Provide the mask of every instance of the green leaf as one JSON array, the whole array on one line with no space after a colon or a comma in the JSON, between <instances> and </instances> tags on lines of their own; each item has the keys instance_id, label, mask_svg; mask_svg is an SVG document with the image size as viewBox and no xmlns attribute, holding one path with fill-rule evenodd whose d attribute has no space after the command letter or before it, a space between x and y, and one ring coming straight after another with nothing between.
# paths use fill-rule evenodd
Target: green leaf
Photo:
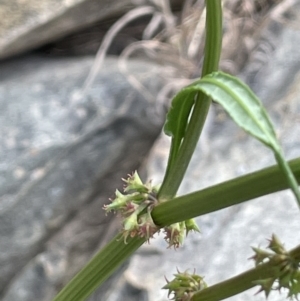
<instances>
[{"instance_id":1,"label":"green leaf","mask_svg":"<svg viewBox=\"0 0 300 301\"><path fill-rule=\"evenodd\" d=\"M164 126L164 130L165 134L172 137L172 141L171 146L168 166L171 166L176 157L186 130L189 116L195 101L195 95L196 93L192 87L186 87L179 92L173 99L170 109L166 117L166 121Z\"/></svg>"},{"instance_id":2,"label":"green leaf","mask_svg":"<svg viewBox=\"0 0 300 301\"><path fill-rule=\"evenodd\" d=\"M171 107L166 117L166 121L164 126L164 130L165 134L174 138L178 136L178 139L182 139L184 137L184 133L186 129L189 114L194 103L194 98L195 92L193 87L185 87L173 98L172 102Z\"/></svg>"},{"instance_id":3,"label":"green leaf","mask_svg":"<svg viewBox=\"0 0 300 301\"><path fill-rule=\"evenodd\" d=\"M196 90L199 89L217 102L221 104L238 125L250 134L258 139L269 147L273 147L278 144L276 139L276 135L271 122L267 114L260 101L247 85L246 85L237 78L221 72L216 72L204 77L193 85Z\"/></svg>"},{"instance_id":4,"label":"green leaf","mask_svg":"<svg viewBox=\"0 0 300 301\"><path fill-rule=\"evenodd\" d=\"M297 182L283 155L281 148L278 141L272 124L267 114L260 101L250 89L248 86L243 83L237 78L221 72L216 72L204 77L192 85L196 91L201 91L222 105L228 113L239 126L273 150L278 164L285 175L286 179L296 198L300 207L300 193Z\"/></svg>"}]
</instances>

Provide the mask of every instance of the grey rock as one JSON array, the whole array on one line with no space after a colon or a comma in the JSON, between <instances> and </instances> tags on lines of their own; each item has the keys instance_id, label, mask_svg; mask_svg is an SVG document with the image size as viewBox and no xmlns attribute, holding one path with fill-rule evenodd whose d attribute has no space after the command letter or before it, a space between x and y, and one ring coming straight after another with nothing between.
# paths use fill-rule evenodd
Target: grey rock
<instances>
[{"instance_id":1,"label":"grey rock","mask_svg":"<svg viewBox=\"0 0 300 301\"><path fill-rule=\"evenodd\" d=\"M116 59L108 59L99 73L93 85L85 94L81 94L81 88L93 62L93 58L88 57L77 59L48 59L41 57L29 56L1 64L0 87L0 136L2 140L0 149L0 288L6 290L1 300L11 301L18 300L49 300L86 262L97 249L113 236L120 224L111 216L106 217L102 208L117 187L122 185L121 178L139 167L161 129L163 114L158 114L157 109L129 84L125 76L119 73ZM162 83L158 75L160 68L138 61L132 61L128 65L150 91L157 91Z\"/></svg>"},{"instance_id":2,"label":"grey rock","mask_svg":"<svg viewBox=\"0 0 300 301\"><path fill-rule=\"evenodd\" d=\"M85 27L97 21L121 15L134 6L131 0L121 1L113 1L103 0L99 1L95 0L74 0L62 1L48 0L38 1L2 0L0 8L0 59L9 56L25 51L52 41L74 31Z\"/></svg>"},{"instance_id":3,"label":"grey rock","mask_svg":"<svg viewBox=\"0 0 300 301\"><path fill-rule=\"evenodd\" d=\"M197 221L201 231L201 235L195 234L189 235L183 247L176 251L168 249L165 242L160 236L151 241L151 246L143 246L138 254L134 256L125 274L127 281L148 291L150 301L167 300L167 293L160 289L165 284L164 275L171 280L177 268L181 271L196 269L197 274L204 275L206 282L210 285L234 276L254 267L254 263L247 259L253 255L252 246L264 247L268 244L267 240L275 232L289 250L299 244L300 238L300 232L299 209L291 192L284 191L279 193L266 196L226 209L199 217ZM287 158L291 159L300 156L300 129L299 125L300 107L299 69L300 59L298 50L300 43L300 32L290 27L281 26L280 30L276 31L277 36L276 47L265 62L261 62L260 68L255 70L251 64L257 66L256 55L243 74L243 77L259 95L270 113ZM271 151L239 129L224 113L221 108L214 106L211 111L212 117L206 128L207 137L199 143L179 193L184 194L275 164ZM169 140L163 136L155 147L149 160L148 171L155 184L161 182L168 154ZM258 291L257 287L228 299L233 301L248 300L265 300L265 294L253 295ZM268 299L274 301L286 299L286 291L272 292ZM150 248L154 249L150 257L147 251Z\"/></svg>"},{"instance_id":4,"label":"grey rock","mask_svg":"<svg viewBox=\"0 0 300 301\"><path fill-rule=\"evenodd\" d=\"M75 49L77 54L83 52L79 48L83 48L90 52L89 48L94 52L98 47L104 35L108 28L108 24L112 25L112 21L116 20L133 8L144 5L154 5L149 0L126 0L122 1L114 0L67 0L63 1L49 0L39 0L41 1L29 0L24 1L18 0L2 0L0 7L0 59L10 57L61 39L74 33L80 32L75 37L58 43L59 48L65 49L66 44L78 44L74 46L68 45L68 47ZM135 34L131 34L125 38L119 35L118 42L125 47L130 39ZM171 0L173 5L181 7L182 0ZM99 22L103 24L98 25L94 27ZM121 47L117 44L116 49ZM88 29L92 27L92 31Z\"/></svg>"}]
</instances>

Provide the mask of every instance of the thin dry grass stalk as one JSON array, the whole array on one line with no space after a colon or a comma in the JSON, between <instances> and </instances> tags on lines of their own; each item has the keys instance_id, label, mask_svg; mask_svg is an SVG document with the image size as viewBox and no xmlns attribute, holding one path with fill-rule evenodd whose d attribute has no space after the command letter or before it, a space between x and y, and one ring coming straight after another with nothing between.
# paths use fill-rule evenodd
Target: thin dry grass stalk
<instances>
[{"instance_id":1,"label":"thin dry grass stalk","mask_svg":"<svg viewBox=\"0 0 300 301\"><path fill-rule=\"evenodd\" d=\"M102 65L108 50L108 49L118 32L124 28L127 24L136 19L142 16L152 14L155 12L154 8L150 6L143 6L134 9L130 11L121 18L108 30L96 55L95 62L84 84L84 91L89 88L95 78L96 75Z\"/></svg>"}]
</instances>

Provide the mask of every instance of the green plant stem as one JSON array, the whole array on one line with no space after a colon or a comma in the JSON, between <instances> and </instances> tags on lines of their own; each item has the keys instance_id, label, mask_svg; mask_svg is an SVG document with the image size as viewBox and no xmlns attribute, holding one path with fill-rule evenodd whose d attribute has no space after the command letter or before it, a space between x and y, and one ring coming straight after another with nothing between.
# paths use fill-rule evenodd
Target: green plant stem
<instances>
[{"instance_id":1,"label":"green plant stem","mask_svg":"<svg viewBox=\"0 0 300 301\"><path fill-rule=\"evenodd\" d=\"M274 263L269 262L261 264L254 268L234 277L227 280L211 286L197 293L192 297L192 301L217 301L222 300L240 293L251 288L255 286L254 281L260 280L276 276L277 270L272 268ZM296 248L290 251L291 256L295 258L300 258L300 246L297 246Z\"/></svg>"},{"instance_id":2,"label":"green plant stem","mask_svg":"<svg viewBox=\"0 0 300 301\"><path fill-rule=\"evenodd\" d=\"M136 250L145 242L145 239L137 238L128 238L126 244L124 244L124 238L121 233L114 238L114 239L95 255L87 265L67 284L53 300L54 301L83 301L101 284Z\"/></svg>"},{"instance_id":3,"label":"green plant stem","mask_svg":"<svg viewBox=\"0 0 300 301\"><path fill-rule=\"evenodd\" d=\"M222 0L206 0L206 8L207 12L206 15L206 36L204 54L204 58L202 72L202 77L213 72L218 70L221 51L222 49L222 29L223 31L222 22Z\"/></svg>"},{"instance_id":4,"label":"green plant stem","mask_svg":"<svg viewBox=\"0 0 300 301\"><path fill-rule=\"evenodd\" d=\"M285 189L289 188L289 186L284 175L278 165L277 165L234 179L218 184L196 192L175 198L170 202L165 202L157 206L152 212L152 218L156 225L161 226L169 225L178 222L199 216L237 204L265 195ZM300 182L300 158L288 162L292 170L297 181Z\"/></svg>"},{"instance_id":5,"label":"green plant stem","mask_svg":"<svg viewBox=\"0 0 300 301\"><path fill-rule=\"evenodd\" d=\"M262 279L270 278L273 274L272 264L262 264L257 267L252 269L237 276L227 280L211 286L197 293L193 296L192 301L217 301L222 300L240 293L249 289L256 285L252 283L257 280Z\"/></svg>"},{"instance_id":6,"label":"green plant stem","mask_svg":"<svg viewBox=\"0 0 300 301\"><path fill-rule=\"evenodd\" d=\"M204 125L211 101L211 100L202 93L197 93L195 104L191 116L190 121L187 128L186 133L181 145L177 156L169 170L164 179L158 194L158 199L162 202L170 199L175 196L183 178L195 149ZM222 43L222 7L221 0L206 0L206 37L204 55L204 60L202 72L202 76L218 70L220 56Z\"/></svg>"},{"instance_id":7,"label":"green plant stem","mask_svg":"<svg viewBox=\"0 0 300 301\"><path fill-rule=\"evenodd\" d=\"M284 158L284 156L281 151L282 150L277 150L279 151L275 152L275 157L278 164L280 168L285 175L290 188L291 188L296 198L298 206L299 206L300 209L300 192L297 181L293 175L292 171L291 171L289 166Z\"/></svg>"},{"instance_id":8,"label":"green plant stem","mask_svg":"<svg viewBox=\"0 0 300 301\"><path fill-rule=\"evenodd\" d=\"M159 205L153 210L152 215L154 222L161 227L185 220L236 204L243 202L255 197L289 188L285 178L277 165L239 178L184 196L176 198L170 202L163 203ZM136 250L145 242L145 239L128 237L127 244L124 244L124 239L120 233L107 245L96 254L91 260L68 284L55 298L53 301L83 301L99 286ZM300 158L288 162L298 182L300 182Z\"/></svg>"}]
</instances>

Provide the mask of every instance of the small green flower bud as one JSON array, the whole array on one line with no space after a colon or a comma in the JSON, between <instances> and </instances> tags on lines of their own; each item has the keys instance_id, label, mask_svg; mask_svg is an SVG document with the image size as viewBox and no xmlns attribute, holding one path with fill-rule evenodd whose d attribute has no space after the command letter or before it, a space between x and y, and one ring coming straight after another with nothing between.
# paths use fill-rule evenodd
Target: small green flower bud
<instances>
[{"instance_id":1,"label":"small green flower bud","mask_svg":"<svg viewBox=\"0 0 300 301\"><path fill-rule=\"evenodd\" d=\"M252 248L255 253L255 255L249 259L253 259L255 262L256 267L258 264L262 263L267 259L271 258L273 255L273 254L267 251L254 247L252 247Z\"/></svg>"},{"instance_id":2,"label":"small green flower bud","mask_svg":"<svg viewBox=\"0 0 300 301\"><path fill-rule=\"evenodd\" d=\"M200 231L200 230L197 224L194 219L189 219L185 221L186 232L186 236L188 235L189 231L201 232Z\"/></svg>"},{"instance_id":3,"label":"small green flower bud","mask_svg":"<svg viewBox=\"0 0 300 301\"><path fill-rule=\"evenodd\" d=\"M165 239L168 244L169 244L169 248L173 246L174 246L175 249L179 247L183 243L185 231L185 226L184 222L179 222L181 223L176 223L164 228L165 235Z\"/></svg>"},{"instance_id":4,"label":"small green flower bud","mask_svg":"<svg viewBox=\"0 0 300 301\"><path fill-rule=\"evenodd\" d=\"M289 289L290 285L291 281L292 283L293 277L293 273L285 272L287 273L283 273L279 278L279 286L282 287Z\"/></svg>"},{"instance_id":5,"label":"small green flower bud","mask_svg":"<svg viewBox=\"0 0 300 301\"><path fill-rule=\"evenodd\" d=\"M140 193L145 193L149 192L148 188L144 185L139 176L137 172L135 171L132 176L128 176L130 177L127 180L125 179L122 180L126 183L126 186L124 190L124 192L132 191L136 191Z\"/></svg>"},{"instance_id":6,"label":"small green flower bud","mask_svg":"<svg viewBox=\"0 0 300 301\"><path fill-rule=\"evenodd\" d=\"M108 212L113 210L118 211L122 211L126 210L128 206L127 204L132 202L139 203L144 200L145 196L146 195L141 195L141 194L137 192L130 194L123 195L125 194L123 194L118 190L117 189L115 193L116 197L113 201L112 199L112 203L107 205L104 205L104 210L106 210Z\"/></svg>"},{"instance_id":7,"label":"small green flower bud","mask_svg":"<svg viewBox=\"0 0 300 301\"><path fill-rule=\"evenodd\" d=\"M139 224L138 222L139 230L139 234L141 237L145 237L149 242L150 237L151 239L155 233L159 231L159 229L155 224L153 221L150 210L147 210L147 212L141 216L139 218Z\"/></svg>"},{"instance_id":8,"label":"small green flower bud","mask_svg":"<svg viewBox=\"0 0 300 301\"><path fill-rule=\"evenodd\" d=\"M294 297L298 300L297 298L300 293L300 271L296 271L294 274L293 279L291 281L289 291L288 297L292 298Z\"/></svg>"},{"instance_id":9,"label":"small green flower bud","mask_svg":"<svg viewBox=\"0 0 300 301\"><path fill-rule=\"evenodd\" d=\"M139 229L138 228L138 226L137 215L135 211L134 213L133 213L128 217L124 219L124 230L126 231L130 231L128 232L135 230Z\"/></svg>"},{"instance_id":10,"label":"small green flower bud","mask_svg":"<svg viewBox=\"0 0 300 301\"><path fill-rule=\"evenodd\" d=\"M281 287L289 290L288 297L297 297L300 292L300 278L299 263L299 259L292 256L285 249L283 245L275 235L273 235L268 246L268 248L274 252L272 253L255 248L253 248L256 254L253 258L256 262L257 265L262 262L267 258L272 267L274 273L272 278L262 279L255 281L254 283L262 286L258 292L264 291L267 298L272 289L281 291ZM274 286L275 281L276 285Z\"/></svg>"},{"instance_id":11,"label":"small green flower bud","mask_svg":"<svg viewBox=\"0 0 300 301\"><path fill-rule=\"evenodd\" d=\"M133 237L135 237L138 233L137 213L135 212L128 217L124 219L123 228L123 232L124 242L126 243L127 238L128 236Z\"/></svg>"},{"instance_id":12,"label":"small green flower bud","mask_svg":"<svg viewBox=\"0 0 300 301\"><path fill-rule=\"evenodd\" d=\"M118 210L125 206L127 200L126 196L121 193L120 193L117 189L115 193L116 197L114 200L112 200L111 204L105 205L104 206L104 211L105 209L108 213L109 212L113 210Z\"/></svg>"},{"instance_id":13,"label":"small green flower bud","mask_svg":"<svg viewBox=\"0 0 300 301\"><path fill-rule=\"evenodd\" d=\"M283 245L275 234L273 234L268 247L270 249L277 254L285 254L287 253Z\"/></svg>"},{"instance_id":14,"label":"small green flower bud","mask_svg":"<svg viewBox=\"0 0 300 301\"><path fill-rule=\"evenodd\" d=\"M179 282L175 280L172 281L167 283L163 288L164 289L168 289L172 291L173 289L173 291L177 290L181 288L181 286L180 282Z\"/></svg>"},{"instance_id":15,"label":"small green flower bud","mask_svg":"<svg viewBox=\"0 0 300 301\"><path fill-rule=\"evenodd\" d=\"M273 283L275 282L276 278L266 278L268 279L258 280L253 282L253 283L261 286L260 290L255 294L257 294L263 291L265 292L266 298L268 297L270 292L272 289Z\"/></svg>"},{"instance_id":16,"label":"small green flower bud","mask_svg":"<svg viewBox=\"0 0 300 301\"><path fill-rule=\"evenodd\" d=\"M191 300L194 294L199 291L202 290L207 287L206 283L203 281L203 277L194 274L192 275L186 272L182 273L178 272L178 274L174 274L175 277L172 281L168 281L166 278L167 284L162 288L165 289L169 289L168 296L170 296L170 294L174 294L174 298L173 299L177 301L187 301Z\"/></svg>"}]
</instances>

